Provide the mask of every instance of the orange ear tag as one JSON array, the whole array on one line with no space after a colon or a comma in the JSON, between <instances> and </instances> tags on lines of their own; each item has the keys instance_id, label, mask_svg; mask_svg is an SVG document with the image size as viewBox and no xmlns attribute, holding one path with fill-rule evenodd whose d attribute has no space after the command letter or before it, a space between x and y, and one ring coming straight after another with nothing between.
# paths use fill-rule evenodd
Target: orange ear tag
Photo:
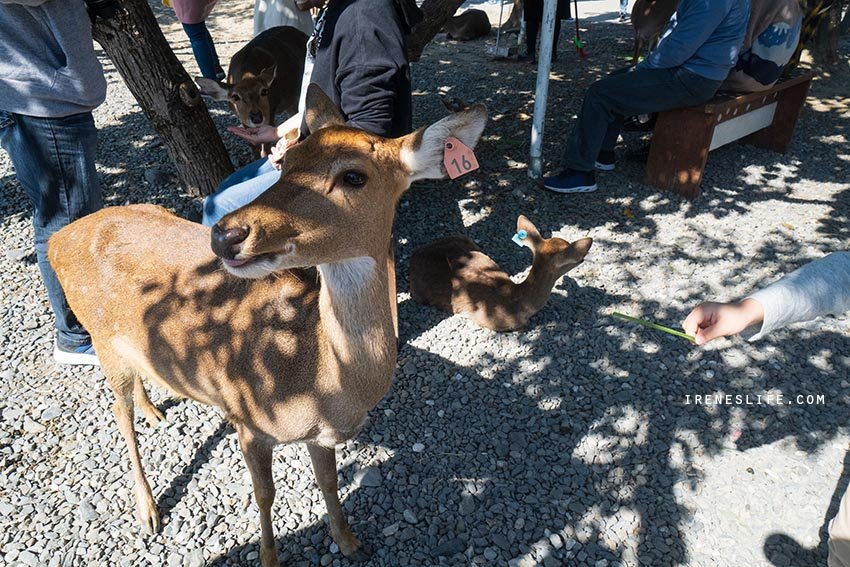
<instances>
[{"instance_id":1,"label":"orange ear tag","mask_svg":"<svg viewBox=\"0 0 850 567\"><path fill-rule=\"evenodd\" d=\"M450 179L454 179L478 169L479 165L473 151L459 140L453 137L448 137L444 146L444 166L448 173Z\"/></svg>"}]
</instances>

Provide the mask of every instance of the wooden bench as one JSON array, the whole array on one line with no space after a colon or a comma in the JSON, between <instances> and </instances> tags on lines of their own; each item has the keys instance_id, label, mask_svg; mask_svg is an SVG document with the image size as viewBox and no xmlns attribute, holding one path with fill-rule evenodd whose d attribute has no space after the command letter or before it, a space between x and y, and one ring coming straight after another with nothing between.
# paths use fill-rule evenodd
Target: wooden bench
<instances>
[{"instance_id":1,"label":"wooden bench","mask_svg":"<svg viewBox=\"0 0 850 567\"><path fill-rule=\"evenodd\" d=\"M720 93L703 106L676 109L659 113L653 133L644 183L692 198L698 196L703 171L710 151L741 138L745 143L783 153L787 150L814 74L808 73L782 81L765 91L747 94Z\"/></svg>"}]
</instances>

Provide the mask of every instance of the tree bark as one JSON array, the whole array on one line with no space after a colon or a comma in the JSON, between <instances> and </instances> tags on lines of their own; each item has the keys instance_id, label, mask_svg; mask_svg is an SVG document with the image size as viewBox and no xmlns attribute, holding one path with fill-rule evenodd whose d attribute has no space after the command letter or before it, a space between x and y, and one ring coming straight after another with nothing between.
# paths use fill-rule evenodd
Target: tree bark
<instances>
[{"instance_id":1,"label":"tree bark","mask_svg":"<svg viewBox=\"0 0 850 567\"><path fill-rule=\"evenodd\" d=\"M840 2L834 1L827 11L818 19L812 42L810 46L812 56L815 62L821 65L830 65L838 62L838 42L840 33L841 17Z\"/></svg>"},{"instance_id":2,"label":"tree bark","mask_svg":"<svg viewBox=\"0 0 850 567\"><path fill-rule=\"evenodd\" d=\"M176 168L179 180L189 195L200 196L211 194L222 179L233 172L233 167L223 142L211 118L195 84L178 60L166 40L146 0L119 0L122 10L113 18L106 20L98 18L93 28L94 39L100 44L115 66L160 138Z\"/></svg>"},{"instance_id":3,"label":"tree bark","mask_svg":"<svg viewBox=\"0 0 850 567\"><path fill-rule=\"evenodd\" d=\"M424 19L413 28L408 43L408 55L411 61L418 61L425 47L433 38L436 34L440 32L448 19L452 17L463 2L463 0L425 0L421 7Z\"/></svg>"}]
</instances>

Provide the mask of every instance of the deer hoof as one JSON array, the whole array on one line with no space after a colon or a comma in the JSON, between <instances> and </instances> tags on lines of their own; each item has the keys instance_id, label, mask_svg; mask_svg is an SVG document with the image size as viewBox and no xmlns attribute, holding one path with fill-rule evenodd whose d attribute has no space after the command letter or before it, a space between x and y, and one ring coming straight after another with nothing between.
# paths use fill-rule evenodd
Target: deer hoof
<instances>
[{"instance_id":1,"label":"deer hoof","mask_svg":"<svg viewBox=\"0 0 850 567\"><path fill-rule=\"evenodd\" d=\"M136 494L137 505L137 515L143 530L149 534L154 534L159 532L161 526L158 510L150 494Z\"/></svg>"},{"instance_id":2,"label":"deer hoof","mask_svg":"<svg viewBox=\"0 0 850 567\"><path fill-rule=\"evenodd\" d=\"M164 414L157 408L152 405L148 408L144 408L143 411L145 419L151 427L157 427L165 418Z\"/></svg>"}]
</instances>

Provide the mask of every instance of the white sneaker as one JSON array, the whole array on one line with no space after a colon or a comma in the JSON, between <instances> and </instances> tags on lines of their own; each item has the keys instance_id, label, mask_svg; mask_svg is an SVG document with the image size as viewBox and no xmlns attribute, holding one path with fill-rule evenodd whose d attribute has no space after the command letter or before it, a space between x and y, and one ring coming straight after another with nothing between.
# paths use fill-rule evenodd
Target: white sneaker
<instances>
[{"instance_id":1,"label":"white sneaker","mask_svg":"<svg viewBox=\"0 0 850 567\"><path fill-rule=\"evenodd\" d=\"M73 365L85 365L100 366L99 360L91 344L83 345L70 350L60 346L55 339L53 354L55 361L60 364Z\"/></svg>"}]
</instances>

